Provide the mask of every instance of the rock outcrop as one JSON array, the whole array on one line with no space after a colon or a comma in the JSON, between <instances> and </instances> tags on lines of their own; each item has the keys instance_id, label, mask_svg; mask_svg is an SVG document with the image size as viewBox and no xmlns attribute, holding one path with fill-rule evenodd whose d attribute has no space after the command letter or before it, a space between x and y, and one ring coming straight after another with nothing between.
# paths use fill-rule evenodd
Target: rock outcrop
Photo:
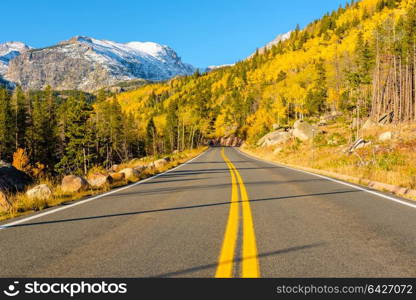
<instances>
[{"instance_id":1,"label":"rock outcrop","mask_svg":"<svg viewBox=\"0 0 416 300\"><path fill-rule=\"evenodd\" d=\"M285 143L291 138L291 134L289 132L283 131L277 131L270 133L261 138L257 143L257 145L263 147L272 146Z\"/></svg>"},{"instance_id":2,"label":"rock outcrop","mask_svg":"<svg viewBox=\"0 0 416 300\"><path fill-rule=\"evenodd\" d=\"M207 143L208 144L211 146L215 146L234 147L240 147L243 143L244 141L240 138L233 135L232 136L224 137L208 140Z\"/></svg>"}]
</instances>

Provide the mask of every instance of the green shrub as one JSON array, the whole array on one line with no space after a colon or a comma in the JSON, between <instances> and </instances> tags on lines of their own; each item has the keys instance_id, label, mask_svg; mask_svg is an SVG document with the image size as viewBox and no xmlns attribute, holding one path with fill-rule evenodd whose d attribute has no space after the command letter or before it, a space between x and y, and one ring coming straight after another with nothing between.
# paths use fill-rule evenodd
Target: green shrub
<instances>
[{"instance_id":1,"label":"green shrub","mask_svg":"<svg viewBox=\"0 0 416 300\"><path fill-rule=\"evenodd\" d=\"M405 156L397 152L393 152L389 153L384 153L376 157L377 166L381 169L387 171L391 171L397 166L401 166L405 165L406 161L406 160Z\"/></svg>"},{"instance_id":2,"label":"green shrub","mask_svg":"<svg viewBox=\"0 0 416 300\"><path fill-rule=\"evenodd\" d=\"M342 135L338 133L334 133L330 135L328 139L328 145L332 147L336 147L341 145L345 145L347 142L346 138Z\"/></svg>"}]
</instances>

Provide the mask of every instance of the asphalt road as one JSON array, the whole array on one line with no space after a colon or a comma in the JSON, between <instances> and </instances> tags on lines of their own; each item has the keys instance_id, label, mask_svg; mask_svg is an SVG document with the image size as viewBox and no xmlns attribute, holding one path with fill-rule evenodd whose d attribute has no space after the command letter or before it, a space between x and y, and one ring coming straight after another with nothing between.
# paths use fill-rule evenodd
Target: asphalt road
<instances>
[{"instance_id":1,"label":"asphalt road","mask_svg":"<svg viewBox=\"0 0 416 300\"><path fill-rule=\"evenodd\" d=\"M416 209L364 191L319 177L252 159L232 148L211 148L195 160L159 177L101 198L57 211L55 207L46 212L52 212L0 230L0 277L301 277L416 277Z\"/></svg>"}]
</instances>

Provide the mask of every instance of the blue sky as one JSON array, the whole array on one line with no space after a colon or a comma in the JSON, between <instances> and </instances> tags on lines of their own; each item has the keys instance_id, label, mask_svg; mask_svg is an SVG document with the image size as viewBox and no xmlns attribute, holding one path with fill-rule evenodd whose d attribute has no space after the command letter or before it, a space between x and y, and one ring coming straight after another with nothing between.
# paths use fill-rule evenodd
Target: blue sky
<instances>
[{"instance_id":1,"label":"blue sky","mask_svg":"<svg viewBox=\"0 0 416 300\"><path fill-rule=\"evenodd\" d=\"M140 41L152 41L170 46L177 51L184 61L199 67L232 63L246 57L279 34L291 30L298 24L302 27L315 19L345 3L345 0L207 0L95 0L75 0L69 1L47 0L21 0L17 1L9 1L7 5L3 5L0 20L0 42L11 41L22 41L33 47L42 47L51 45L76 35L85 35L100 39L106 39L119 42Z\"/></svg>"}]
</instances>

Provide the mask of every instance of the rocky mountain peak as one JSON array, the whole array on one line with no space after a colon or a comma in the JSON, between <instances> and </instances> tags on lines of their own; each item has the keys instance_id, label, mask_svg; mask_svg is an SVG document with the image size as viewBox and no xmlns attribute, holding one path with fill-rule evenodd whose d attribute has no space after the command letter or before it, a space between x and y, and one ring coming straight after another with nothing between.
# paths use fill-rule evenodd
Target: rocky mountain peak
<instances>
[{"instance_id":1,"label":"rocky mountain peak","mask_svg":"<svg viewBox=\"0 0 416 300\"><path fill-rule=\"evenodd\" d=\"M25 89L41 89L49 85L55 89L61 90L72 89L79 89L87 91L93 91L103 87L114 85L118 82L140 79L155 81L167 80L176 76L190 75L195 71L194 67L181 61L181 59L174 50L169 47L152 42L139 42L119 43L107 40L100 40L84 36L76 36L50 47L25 52L11 60L5 78L20 85Z\"/></svg>"}]
</instances>

